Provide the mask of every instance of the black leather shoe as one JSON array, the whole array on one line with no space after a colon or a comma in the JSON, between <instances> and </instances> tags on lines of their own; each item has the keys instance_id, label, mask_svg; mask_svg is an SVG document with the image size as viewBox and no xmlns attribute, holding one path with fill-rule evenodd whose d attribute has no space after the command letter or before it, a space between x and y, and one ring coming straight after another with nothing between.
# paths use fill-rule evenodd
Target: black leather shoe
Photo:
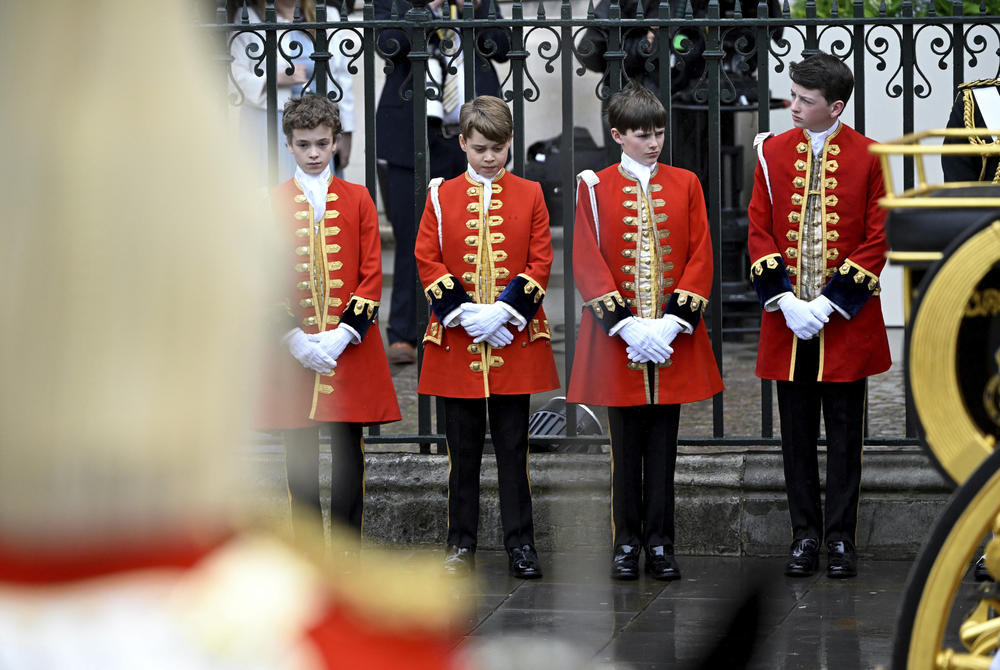
<instances>
[{"instance_id":1,"label":"black leather shoe","mask_svg":"<svg viewBox=\"0 0 1000 670\"><path fill-rule=\"evenodd\" d=\"M790 548L789 558L785 565L784 574L793 577L805 577L814 574L818 568L818 555L819 547L817 539L808 538L793 541Z\"/></svg>"},{"instance_id":2,"label":"black leather shoe","mask_svg":"<svg viewBox=\"0 0 1000 670\"><path fill-rule=\"evenodd\" d=\"M613 579L624 580L634 580L638 578L639 570L639 559L640 547L636 545L625 545L616 545L614 552L610 574Z\"/></svg>"},{"instance_id":3,"label":"black leather shoe","mask_svg":"<svg viewBox=\"0 0 1000 670\"><path fill-rule=\"evenodd\" d=\"M459 547L451 544L447 549L443 567L446 575L458 577L468 576L475 567L475 549L468 547Z\"/></svg>"},{"instance_id":4,"label":"black leather shoe","mask_svg":"<svg viewBox=\"0 0 1000 670\"><path fill-rule=\"evenodd\" d=\"M542 573L536 551L531 544L526 544L519 547L514 547L507 550L509 558L509 575L523 579L534 579L542 577Z\"/></svg>"},{"instance_id":5,"label":"black leather shoe","mask_svg":"<svg viewBox=\"0 0 1000 670\"><path fill-rule=\"evenodd\" d=\"M974 568L974 580L978 582L987 581L995 581L987 568L985 562L985 555L982 555L977 561Z\"/></svg>"},{"instance_id":6,"label":"black leather shoe","mask_svg":"<svg viewBox=\"0 0 1000 670\"><path fill-rule=\"evenodd\" d=\"M679 567L674 556L673 546L668 545L659 545L655 546L647 546L645 550L646 557L645 562L645 573L658 580L669 581L680 579L681 576Z\"/></svg>"},{"instance_id":7,"label":"black leather shoe","mask_svg":"<svg viewBox=\"0 0 1000 670\"><path fill-rule=\"evenodd\" d=\"M847 540L842 541L832 541L828 542L828 553L827 576L833 578L849 578L857 576L857 561L854 544Z\"/></svg>"}]
</instances>

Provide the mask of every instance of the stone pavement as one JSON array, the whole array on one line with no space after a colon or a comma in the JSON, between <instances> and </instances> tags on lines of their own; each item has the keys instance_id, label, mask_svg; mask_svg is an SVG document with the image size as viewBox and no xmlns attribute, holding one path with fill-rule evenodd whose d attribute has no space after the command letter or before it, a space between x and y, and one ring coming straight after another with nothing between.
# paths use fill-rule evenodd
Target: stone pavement
<instances>
[{"instance_id":1,"label":"stone pavement","mask_svg":"<svg viewBox=\"0 0 1000 670\"><path fill-rule=\"evenodd\" d=\"M613 668L617 670L694 669L717 644L736 652L749 639L746 664L724 665L759 670L863 670L889 666L898 607L909 568L908 561L861 561L857 579L831 580L823 574L799 580L782 576L783 558L679 557L683 578L673 583L658 582L644 576L633 582L615 582L607 577L608 557L599 552L542 554L545 576L537 581L523 581L508 576L503 552L480 552L477 557L477 576L472 581L471 594L464 597L467 613L456 623L465 636L461 645L488 656L491 649L508 661L494 667L541 668ZM538 645L558 646L560 642L568 643L563 658L544 665L536 661L520 664L516 650ZM760 598L737 617L737 611L755 591ZM967 594L976 588L968 577L961 587ZM566 657L578 656L572 664Z\"/></svg>"}]
</instances>

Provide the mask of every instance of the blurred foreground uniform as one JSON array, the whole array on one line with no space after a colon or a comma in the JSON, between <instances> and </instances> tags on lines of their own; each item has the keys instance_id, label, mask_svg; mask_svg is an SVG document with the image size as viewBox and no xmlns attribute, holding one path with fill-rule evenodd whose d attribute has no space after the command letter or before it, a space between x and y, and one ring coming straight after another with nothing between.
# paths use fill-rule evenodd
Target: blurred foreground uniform
<instances>
[{"instance_id":1,"label":"blurred foreground uniform","mask_svg":"<svg viewBox=\"0 0 1000 670\"><path fill-rule=\"evenodd\" d=\"M756 371L760 378L777 380L784 465L794 540L855 541L859 495L866 378L889 369L891 361L880 301L879 275L885 263L887 245L884 227L886 212L877 205L885 190L879 160L867 151L872 141L838 120L818 154L814 154L809 131L794 129L776 136L758 137L759 157L749 209L749 248L752 280L763 308ZM819 334L807 341L796 337L778 308L776 299L788 292L807 302L823 294L835 308ZM816 449L821 404L826 423L828 461L825 522L821 506Z\"/></svg>"},{"instance_id":2,"label":"blurred foreground uniform","mask_svg":"<svg viewBox=\"0 0 1000 670\"><path fill-rule=\"evenodd\" d=\"M1000 127L1000 79L984 79L961 84L958 88L958 92L947 124L947 128L987 128L996 129ZM947 182L982 181L1000 183L1000 156L954 155L942 155L941 160L944 178ZM944 144L961 144L984 145L997 143L995 137L987 135L982 137L958 138L945 138Z\"/></svg>"},{"instance_id":3,"label":"blurred foreground uniform","mask_svg":"<svg viewBox=\"0 0 1000 670\"><path fill-rule=\"evenodd\" d=\"M11 225L0 248L0 309L0 445L0 669L305 670L331 668L456 668L447 617L449 597L424 575L393 581L398 565L366 550L363 570L322 562L322 545L285 543L252 522L259 479L246 473L249 418L265 310L275 303L274 228L248 189L254 182L226 125L223 96L211 55L184 5L100 0L85 5L61 0L42 4L0 3L0 86L25 97L0 109L0 140L5 158L0 177L0 216ZM21 63L28 52L41 71L61 70L72 84L73 121L66 121L66 93ZM143 53L143 58L80 59L77 41L62 38L81 31L111 54ZM130 95L120 95L123 81L130 82Z\"/></svg>"},{"instance_id":4,"label":"blurred foreground uniform","mask_svg":"<svg viewBox=\"0 0 1000 670\"><path fill-rule=\"evenodd\" d=\"M331 517L361 531L363 522L364 465L363 425L400 420L400 414L377 321L382 285L380 237L376 209L366 188L330 175L325 201L314 208L297 179L288 180L271 191L271 201L278 221L287 275L282 289L288 328L299 327L308 335L347 325L362 341L347 345L330 375L323 375L301 366L278 339L262 383L263 396L257 420L257 428L283 431L293 521L321 514L318 474L319 444L318 422L330 422L332 462Z\"/></svg>"}]
</instances>

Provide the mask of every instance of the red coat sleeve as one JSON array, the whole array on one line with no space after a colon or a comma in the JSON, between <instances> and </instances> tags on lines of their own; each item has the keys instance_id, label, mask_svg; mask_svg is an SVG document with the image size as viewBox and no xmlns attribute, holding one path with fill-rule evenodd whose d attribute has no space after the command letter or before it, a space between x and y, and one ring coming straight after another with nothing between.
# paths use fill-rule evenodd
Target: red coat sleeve
<instances>
[{"instance_id":1,"label":"red coat sleeve","mask_svg":"<svg viewBox=\"0 0 1000 670\"><path fill-rule=\"evenodd\" d=\"M358 277L359 283L340 316L340 323L352 327L362 340L367 330L377 317L382 287L381 250L377 211L367 190L359 187L358 210L358 234L359 238L358 251Z\"/></svg>"},{"instance_id":2,"label":"red coat sleeve","mask_svg":"<svg viewBox=\"0 0 1000 670\"><path fill-rule=\"evenodd\" d=\"M684 268L676 286L663 312L681 318L693 330L697 325L710 296L713 282L713 251L704 198L700 183L694 175L690 174L687 188L688 208L688 245Z\"/></svg>"},{"instance_id":3,"label":"red coat sleeve","mask_svg":"<svg viewBox=\"0 0 1000 670\"><path fill-rule=\"evenodd\" d=\"M550 274L553 257L549 219L540 184L529 181L532 191L532 209L527 257L524 271L512 279L497 299L508 304L516 310L526 322L532 319L540 306Z\"/></svg>"},{"instance_id":4,"label":"red coat sleeve","mask_svg":"<svg viewBox=\"0 0 1000 670\"><path fill-rule=\"evenodd\" d=\"M596 193L592 204L590 190L582 177L578 182L577 203L574 222L573 257L574 279L584 301L584 307L591 309L595 317L605 332L609 332L614 325L632 315L618 289L615 279L600 250L598 236L599 215L595 221Z\"/></svg>"},{"instance_id":5,"label":"red coat sleeve","mask_svg":"<svg viewBox=\"0 0 1000 670\"><path fill-rule=\"evenodd\" d=\"M748 250L751 266L751 279L762 307L775 296L785 292L793 292L792 285L783 259L773 234L772 203L762 164L758 162L755 170L754 183L751 200L748 207Z\"/></svg>"},{"instance_id":6,"label":"red coat sleeve","mask_svg":"<svg viewBox=\"0 0 1000 670\"><path fill-rule=\"evenodd\" d=\"M462 303L471 301L458 280L449 270L445 264L438 231L439 223L430 192L419 224L414 250L419 278L434 314L441 322Z\"/></svg>"}]
</instances>

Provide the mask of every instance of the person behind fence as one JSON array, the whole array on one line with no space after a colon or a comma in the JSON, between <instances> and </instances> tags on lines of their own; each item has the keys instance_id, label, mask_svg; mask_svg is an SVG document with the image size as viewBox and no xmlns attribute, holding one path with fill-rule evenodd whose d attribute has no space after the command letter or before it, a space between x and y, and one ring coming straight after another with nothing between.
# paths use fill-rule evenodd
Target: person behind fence
<instances>
[{"instance_id":1,"label":"person behind fence","mask_svg":"<svg viewBox=\"0 0 1000 670\"><path fill-rule=\"evenodd\" d=\"M469 161L465 174L449 180L432 179L416 242L416 263L432 312L423 340L425 350L418 386L419 393L439 396L443 400L449 464L448 525L445 572L456 575L467 574L474 566L479 515L480 469L488 417L497 463L503 543L508 553L510 574L522 578L540 578L542 571L534 545L530 483L528 476L529 394L558 388L559 382L551 347L551 332L542 304L553 258L548 217L540 185L516 176L504 169L513 135L513 119L505 102L493 96L479 96L461 107L459 142Z\"/></svg>"},{"instance_id":2,"label":"person behind fence","mask_svg":"<svg viewBox=\"0 0 1000 670\"><path fill-rule=\"evenodd\" d=\"M674 552L674 474L680 404L706 399L724 390L702 317L711 290L713 273L712 247L702 187L693 173L656 162L664 141L667 118L663 104L649 89L630 85L612 97L606 110L613 140L622 147L621 161L597 173L588 170L579 174L573 250L574 277L585 303L566 401L607 406L611 441L612 578L628 580L638 578L640 550L645 549L645 573L663 581L681 578Z\"/></svg>"},{"instance_id":3,"label":"person behind fence","mask_svg":"<svg viewBox=\"0 0 1000 670\"><path fill-rule=\"evenodd\" d=\"M415 185L414 120L413 96L422 88L412 86L411 38L404 30L389 28L378 33L378 51L391 65L376 110L376 157L385 164L386 180L382 195L393 231L395 246L392 294L387 332L390 363L407 364L416 362L417 328L416 272L413 251L417 227L414 212L414 192L425 185ZM440 91L439 99L427 99L427 152L429 159L429 177L451 178L466 171L467 161L458 141L460 104L466 99L465 68L473 68L474 94L500 96L500 83L493 62L507 62L510 45L510 29L494 26L475 30L474 63L464 63L461 39L453 30L435 30L428 37L428 88ZM374 0L375 19L381 20L404 16L413 6L406 0ZM496 0L474 0L474 19L488 19L492 7L497 18L502 18ZM438 19L446 6L442 0L433 0L425 6ZM462 0L450 3L453 10L462 9Z\"/></svg>"},{"instance_id":4,"label":"person behind fence","mask_svg":"<svg viewBox=\"0 0 1000 670\"><path fill-rule=\"evenodd\" d=\"M805 577L817 571L821 541L826 541L828 577L851 578L857 573L856 540L867 377L888 370L891 360L879 296L879 275L884 265L887 243L884 225L887 212L877 205L885 190L879 160L867 150L873 142L839 120L855 84L851 70L834 56L820 52L790 66L792 119L796 128L775 136L763 132L754 141L759 155L749 213L748 247L751 261L751 278L763 308L756 371L761 378L776 380L785 478L793 538L784 574ZM827 452L825 512L821 504L817 449L821 407L825 421Z\"/></svg>"},{"instance_id":5,"label":"person behind fence","mask_svg":"<svg viewBox=\"0 0 1000 670\"><path fill-rule=\"evenodd\" d=\"M970 81L959 85L957 93L947 125L948 128L986 128L995 129L1000 128L1000 78ZM954 182L964 182L983 181L1000 185L1000 156L974 155L941 155L941 163L945 181ZM974 136L967 138L945 138L944 144L970 144L977 147L996 144L996 137L987 134L983 136Z\"/></svg>"},{"instance_id":6,"label":"person behind fence","mask_svg":"<svg viewBox=\"0 0 1000 670\"><path fill-rule=\"evenodd\" d=\"M267 138L267 80L264 74L265 31L246 31L235 33L230 44L232 100L237 104L240 134L262 180L266 179L269 156ZM306 89L315 92L318 88L314 69L315 31L281 28L277 33L279 44L276 60L276 89L277 121L280 132L282 108L290 98L301 96ZM329 31L328 62L329 78L327 82L328 92L338 98L342 129L333 158L333 167L338 177L342 177L349 160L354 123L354 98L345 50L353 35L345 30ZM300 7L300 21L316 21L316 0L277 0L274 4L278 24L296 23L296 5ZM262 23L265 15L265 1L259 0L245 3L241 0L227 0L227 17L234 23L242 23L244 8L250 25ZM279 183L294 176L296 165L290 154L277 147L277 176ZM327 20L334 24L340 20L340 13L334 4L327 5Z\"/></svg>"},{"instance_id":7,"label":"person behind fence","mask_svg":"<svg viewBox=\"0 0 1000 670\"><path fill-rule=\"evenodd\" d=\"M295 176L270 192L279 228L285 270L279 331L275 338L276 348L263 385L264 392L257 422L259 428L283 431L293 525L322 524L319 484L319 424L326 423L330 430L332 459L331 518L362 532L363 520L364 462L363 425L400 420L400 414L377 321L382 282L380 239L376 208L366 189L331 175L330 162L340 129L337 107L325 97L309 94L287 101L282 122L288 149L298 165Z\"/></svg>"}]
</instances>

